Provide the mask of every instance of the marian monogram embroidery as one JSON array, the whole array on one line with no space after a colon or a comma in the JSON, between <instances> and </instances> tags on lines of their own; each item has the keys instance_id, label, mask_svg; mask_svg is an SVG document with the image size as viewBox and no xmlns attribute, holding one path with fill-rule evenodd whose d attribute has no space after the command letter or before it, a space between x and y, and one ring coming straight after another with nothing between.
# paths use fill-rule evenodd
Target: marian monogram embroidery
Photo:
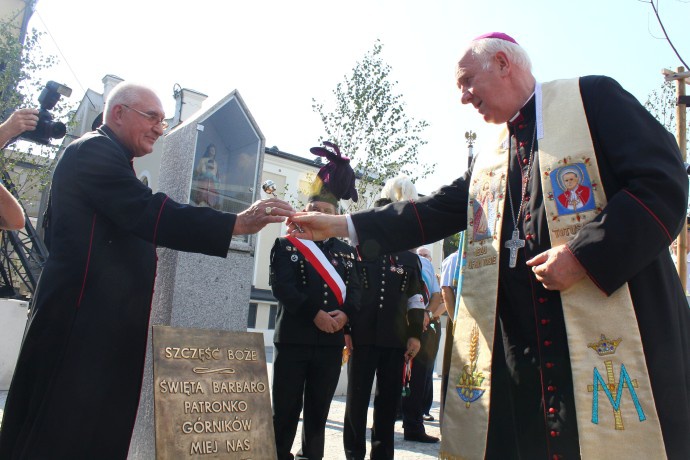
<instances>
[{"instance_id":1,"label":"marian monogram embroidery","mask_svg":"<svg viewBox=\"0 0 690 460\"><path fill-rule=\"evenodd\" d=\"M592 424L599 424L599 396L601 391L606 396L613 409L614 423L615 430L625 430L623 422L621 407L621 403L624 395L623 390L627 389L634 405L640 422L645 421L646 417L643 410L635 390L638 386L638 381L630 377L624 364L621 363L619 378L617 382L615 378L614 368L612 360L606 359L604 363L606 371L606 381L602 376L598 368L594 366L593 373L593 384L587 386L588 392L592 393ZM621 338L614 340L609 340L602 334L599 342L589 344L588 347L596 351L599 356L609 356L615 354L616 349L622 340Z\"/></svg>"},{"instance_id":2,"label":"marian monogram embroidery","mask_svg":"<svg viewBox=\"0 0 690 460\"><path fill-rule=\"evenodd\" d=\"M479 330L476 324L472 330L470 341L470 364L465 365L456 387L459 396L465 403L466 408L469 408L472 402L474 402L484 394L485 389L481 386L485 378L482 372L476 371L479 352Z\"/></svg>"}]
</instances>

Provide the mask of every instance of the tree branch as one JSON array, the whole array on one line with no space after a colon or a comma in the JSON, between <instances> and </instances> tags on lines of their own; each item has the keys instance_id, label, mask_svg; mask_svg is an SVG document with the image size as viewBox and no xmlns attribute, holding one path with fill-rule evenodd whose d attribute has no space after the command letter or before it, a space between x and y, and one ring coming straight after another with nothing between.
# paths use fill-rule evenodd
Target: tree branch
<instances>
[{"instance_id":1,"label":"tree branch","mask_svg":"<svg viewBox=\"0 0 690 460\"><path fill-rule=\"evenodd\" d=\"M659 24L662 30L667 41L680 61L684 65L687 70L688 66L682 58L673 44L667 33L662 21L658 12L657 6L655 4L653 0L649 0L649 4L651 5L656 17Z\"/></svg>"}]
</instances>

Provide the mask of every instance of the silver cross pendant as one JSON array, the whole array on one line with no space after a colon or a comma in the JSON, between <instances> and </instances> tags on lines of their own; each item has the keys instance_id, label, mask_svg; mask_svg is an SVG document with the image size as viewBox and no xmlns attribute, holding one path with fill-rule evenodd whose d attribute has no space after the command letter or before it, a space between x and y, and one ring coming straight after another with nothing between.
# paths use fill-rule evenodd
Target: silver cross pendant
<instances>
[{"instance_id":1,"label":"silver cross pendant","mask_svg":"<svg viewBox=\"0 0 690 460\"><path fill-rule=\"evenodd\" d=\"M504 247L510 250L509 267L512 268L516 267L517 257L517 250L525 246L525 240L519 238L519 229L514 229L512 233L512 238L504 243Z\"/></svg>"}]
</instances>

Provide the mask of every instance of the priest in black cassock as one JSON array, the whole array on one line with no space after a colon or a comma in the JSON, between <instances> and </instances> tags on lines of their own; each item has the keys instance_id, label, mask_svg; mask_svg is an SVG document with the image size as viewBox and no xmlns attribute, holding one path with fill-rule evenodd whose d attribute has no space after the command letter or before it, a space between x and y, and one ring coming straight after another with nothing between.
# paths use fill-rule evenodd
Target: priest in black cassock
<instances>
[{"instance_id":1,"label":"priest in black cassock","mask_svg":"<svg viewBox=\"0 0 690 460\"><path fill-rule=\"evenodd\" d=\"M149 88L122 82L112 90L106 102L103 126L71 143L58 163L53 177L46 232L50 255L43 270L32 306L32 316L23 343L5 407L0 440L0 459L126 459L137 410L145 356L150 308L156 271L156 246L226 257L232 235L254 233L269 223L281 221L293 211L288 204L276 199L260 200L238 215L176 203L162 193L154 193L137 179L132 166L133 158L148 154L167 125L160 100Z\"/></svg>"},{"instance_id":2,"label":"priest in black cassock","mask_svg":"<svg viewBox=\"0 0 690 460\"><path fill-rule=\"evenodd\" d=\"M677 145L671 135L632 96L611 78L596 76L538 84L532 75L529 57L513 38L501 33L491 33L473 40L459 61L456 76L464 104L472 104L488 123L505 124L506 130L495 150L482 151L464 176L423 199L335 218L298 214L291 219L303 228L302 238L351 234L363 258L429 243L467 228L461 276L462 290L443 425L441 459L689 458L690 452L690 311L667 248L683 227L688 193L688 180ZM564 206L558 197L570 189L567 181L575 175L587 192L577 194Z\"/></svg>"}]
</instances>

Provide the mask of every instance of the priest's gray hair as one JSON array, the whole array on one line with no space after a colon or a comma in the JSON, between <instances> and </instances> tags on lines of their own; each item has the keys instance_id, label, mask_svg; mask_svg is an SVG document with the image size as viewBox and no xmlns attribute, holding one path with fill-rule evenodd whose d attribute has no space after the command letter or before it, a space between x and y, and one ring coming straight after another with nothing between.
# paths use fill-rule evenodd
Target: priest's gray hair
<instances>
[{"instance_id":1,"label":"priest's gray hair","mask_svg":"<svg viewBox=\"0 0 690 460\"><path fill-rule=\"evenodd\" d=\"M485 70L489 70L491 59L499 52L503 52L511 63L527 71L531 72L532 65L529 57L525 50L520 46L509 41L497 38L486 38L472 41L467 50L472 52L473 56L480 60L482 66Z\"/></svg>"},{"instance_id":2,"label":"priest's gray hair","mask_svg":"<svg viewBox=\"0 0 690 460\"><path fill-rule=\"evenodd\" d=\"M130 82L121 82L114 87L107 96L105 104L104 115L104 122L107 122L112 108L117 105L127 105L131 106L141 99L142 93L149 92L155 95L155 92L150 88L141 84Z\"/></svg>"}]
</instances>

